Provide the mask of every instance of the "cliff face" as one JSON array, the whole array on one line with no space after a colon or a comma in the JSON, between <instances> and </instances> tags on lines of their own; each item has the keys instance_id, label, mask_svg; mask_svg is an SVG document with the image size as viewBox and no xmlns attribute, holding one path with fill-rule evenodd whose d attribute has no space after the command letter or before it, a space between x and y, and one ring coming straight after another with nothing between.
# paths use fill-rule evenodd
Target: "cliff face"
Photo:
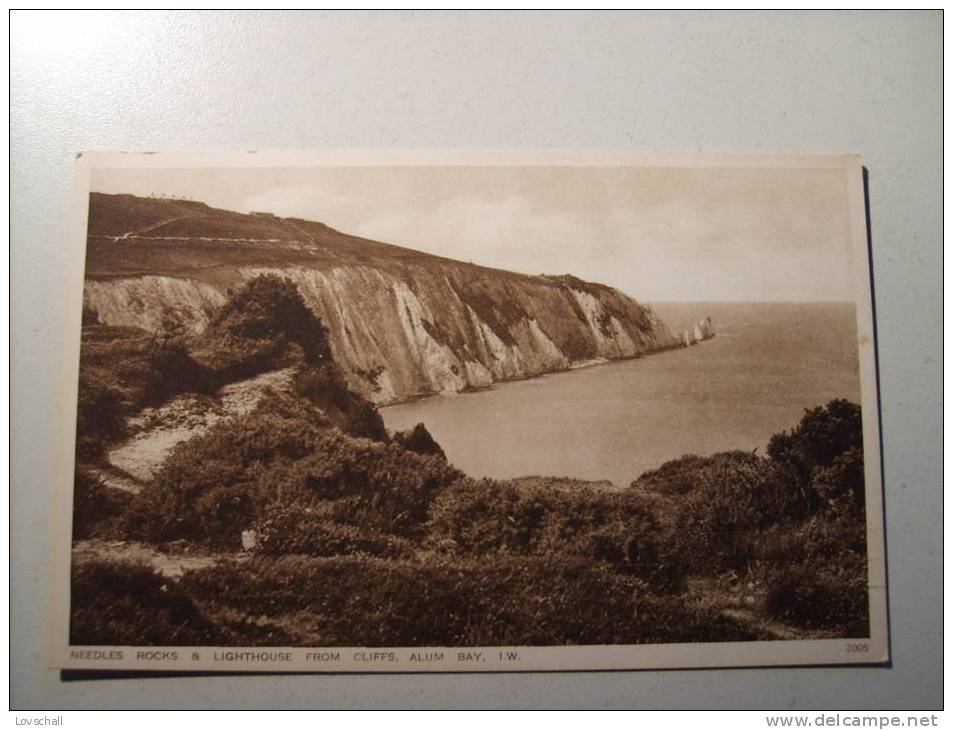
<instances>
[{"instance_id":1,"label":"cliff face","mask_svg":"<svg viewBox=\"0 0 953 730\"><path fill-rule=\"evenodd\" d=\"M679 344L653 311L616 290L570 277L528 276L468 264L342 234L315 222L219 211L197 203L92 194L90 201L85 303L105 324L139 327L151 331L181 327L197 333L207 325L210 313L224 302L226 291L257 275L270 272L291 279L327 328L335 360L346 372L352 387L377 403L387 403L418 395L486 387L495 382L562 370L587 360L628 358Z\"/></svg>"}]
</instances>

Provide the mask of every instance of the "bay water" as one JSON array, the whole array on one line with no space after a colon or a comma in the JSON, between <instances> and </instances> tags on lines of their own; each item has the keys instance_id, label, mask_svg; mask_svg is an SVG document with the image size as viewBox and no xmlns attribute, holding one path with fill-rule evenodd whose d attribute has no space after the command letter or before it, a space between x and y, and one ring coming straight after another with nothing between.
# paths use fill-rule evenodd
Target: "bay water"
<instances>
[{"instance_id":1,"label":"bay water","mask_svg":"<svg viewBox=\"0 0 953 730\"><path fill-rule=\"evenodd\" d=\"M716 332L715 338L691 347L514 382L496 384L492 389L473 393L435 396L380 409L387 428L400 431L422 421L454 464L472 477L564 476L592 480L607 480L624 487L645 471L684 454L706 455L732 449L764 451L771 434L794 427L806 410L840 397L860 403L855 314L853 303L659 303L654 308L674 333L691 329L700 318L711 316Z\"/></svg>"}]
</instances>

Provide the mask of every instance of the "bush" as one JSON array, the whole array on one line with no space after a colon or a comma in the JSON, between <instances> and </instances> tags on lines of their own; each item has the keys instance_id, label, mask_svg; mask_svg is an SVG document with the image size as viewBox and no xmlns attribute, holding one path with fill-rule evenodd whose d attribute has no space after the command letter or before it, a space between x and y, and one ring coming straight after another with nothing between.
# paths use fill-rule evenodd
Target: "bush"
<instances>
[{"instance_id":1,"label":"bush","mask_svg":"<svg viewBox=\"0 0 953 730\"><path fill-rule=\"evenodd\" d=\"M672 590L678 586L684 571L684 563L670 548L674 539L671 523L664 516L663 506L659 501L634 493L604 493L585 488L564 490L533 486L516 486L511 483L462 479L440 494L431 507L430 522L433 541L448 541L465 553L535 554L556 559L570 555L606 563L616 569L634 574L659 589Z\"/></svg>"},{"instance_id":2,"label":"bush","mask_svg":"<svg viewBox=\"0 0 953 730\"><path fill-rule=\"evenodd\" d=\"M816 566L821 570L827 563L843 563L855 560L863 571L866 564L866 527L863 522L837 515L819 514L800 524L777 525L756 534L752 541L757 563L752 566L752 571L759 579L770 578L778 567L799 563Z\"/></svg>"},{"instance_id":3,"label":"bush","mask_svg":"<svg viewBox=\"0 0 953 730\"><path fill-rule=\"evenodd\" d=\"M770 615L804 628L836 631L839 636L855 638L869 637L868 591L864 564L859 572L856 565L839 565L828 563L822 566L809 563L787 566L772 577L766 602L766 609Z\"/></svg>"},{"instance_id":4,"label":"bush","mask_svg":"<svg viewBox=\"0 0 953 730\"><path fill-rule=\"evenodd\" d=\"M199 343L202 358L227 382L248 377L287 364L288 358L294 354L293 345L299 348L306 362L315 365L330 359L327 332L320 320L306 305L297 288L291 281L275 275L261 275L250 280L235 292L231 292L228 300L213 316Z\"/></svg>"},{"instance_id":5,"label":"bush","mask_svg":"<svg viewBox=\"0 0 953 730\"><path fill-rule=\"evenodd\" d=\"M837 511L820 513L800 524L776 526L755 537L757 562L753 567L752 574L767 585L766 611L775 618L809 629L821 629L842 636L866 636L868 615L866 529L863 519Z\"/></svg>"},{"instance_id":6,"label":"bush","mask_svg":"<svg viewBox=\"0 0 953 730\"><path fill-rule=\"evenodd\" d=\"M320 408L333 424L352 436L368 438L378 441L387 441L387 433L382 418L374 405L348 389L335 364L328 362L316 367L304 367L295 374L292 386L295 393Z\"/></svg>"},{"instance_id":7,"label":"bush","mask_svg":"<svg viewBox=\"0 0 953 730\"><path fill-rule=\"evenodd\" d=\"M838 512L844 512L862 520L865 503L865 485L863 451L862 415L860 406L843 399L831 401L825 406L806 411L798 426L790 432L775 434L769 443L768 454L775 462L786 465L792 470L800 484L804 485L815 496L815 507Z\"/></svg>"},{"instance_id":8,"label":"bush","mask_svg":"<svg viewBox=\"0 0 953 730\"><path fill-rule=\"evenodd\" d=\"M698 465L693 474L694 488L679 499L677 525L677 549L697 572L745 571L754 557L752 540L761 531L773 525L801 520L810 513L814 503L814 495L795 480L789 470L753 454L742 452L727 452L709 458Z\"/></svg>"},{"instance_id":9,"label":"bush","mask_svg":"<svg viewBox=\"0 0 953 730\"><path fill-rule=\"evenodd\" d=\"M336 524L327 513L314 508L274 503L265 508L262 518L253 526L258 536L258 552L267 555L278 555L298 553L319 556L349 555L361 553L385 557L395 557L407 551L405 543L396 537L348 525Z\"/></svg>"},{"instance_id":10,"label":"bush","mask_svg":"<svg viewBox=\"0 0 953 730\"><path fill-rule=\"evenodd\" d=\"M831 468L839 455L850 450L863 451L862 418L860 406L842 399L831 401L825 406L807 410L800 422L790 433L784 432L774 435L769 442L768 453L773 460L792 466L804 482L809 481L815 468Z\"/></svg>"},{"instance_id":11,"label":"bush","mask_svg":"<svg viewBox=\"0 0 953 730\"><path fill-rule=\"evenodd\" d=\"M417 423L412 430L397 432L394 436L394 441L410 451L421 454L438 456L446 461L446 455L442 449L429 432L423 423Z\"/></svg>"},{"instance_id":12,"label":"bush","mask_svg":"<svg viewBox=\"0 0 953 730\"><path fill-rule=\"evenodd\" d=\"M326 331L318 318L308 309L293 283L275 276L263 276L250 280L217 311L205 333L191 340L168 333L161 339L137 329L102 326L89 312L84 317L77 427L77 455L86 459L100 456L107 445L123 437L125 418L147 406L158 406L174 396L188 392L210 394L225 384L304 360L318 366L330 360ZM351 395L345 410L349 428L360 435L387 438L376 409ZM334 387L347 393L342 383L335 381Z\"/></svg>"},{"instance_id":13,"label":"bush","mask_svg":"<svg viewBox=\"0 0 953 730\"><path fill-rule=\"evenodd\" d=\"M78 456L87 458L100 456L108 443L121 437L124 431L123 408L123 397L120 391L104 379L93 368L83 368L80 373L77 415L77 439L76 448Z\"/></svg>"},{"instance_id":14,"label":"bush","mask_svg":"<svg viewBox=\"0 0 953 730\"><path fill-rule=\"evenodd\" d=\"M500 552L531 552L535 532L541 524L544 508L521 499L519 491L505 482L463 479L437 497L430 510L430 527L435 539L450 539L464 551L475 553Z\"/></svg>"},{"instance_id":15,"label":"bush","mask_svg":"<svg viewBox=\"0 0 953 730\"><path fill-rule=\"evenodd\" d=\"M241 533L256 518L258 510L272 498L261 487L261 478L276 462L283 463L306 456L320 433L318 416L286 399L272 402L275 406L270 409L260 407L248 415L218 423L206 433L181 444L175 448L151 483L146 486L128 515L127 522L132 533L150 540L198 538L219 544L236 545Z\"/></svg>"},{"instance_id":16,"label":"bush","mask_svg":"<svg viewBox=\"0 0 953 730\"><path fill-rule=\"evenodd\" d=\"M147 371L143 384L143 404L155 406L160 404L176 395L187 392L202 393L212 392L217 386L211 373L204 367L193 359L187 347L181 342L169 340L151 348L147 357Z\"/></svg>"},{"instance_id":17,"label":"bush","mask_svg":"<svg viewBox=\"0 0 953 730\"><path fill-rule=\"evenodd\" d=\"M683 456L643 475L631 486L671 496L677 517L677 550L692 566L695 573L749 572L754 564L764 561L763 550L768 549L764 536L799 536L786 542L789 550L800 551L806 546L797 540L809 538L796 527L813 515L844 516L846 522L824 522L838 525L837 531L852 535L855 528L863 532L864 487L861 418L859 406L839 399L807 412L797 428L776 435L770 440L768 460L747 452L727 452L709 457ZM777 560L793 559L793 555L774 554ZM842 545L833 547L835 552L846 548Z\"/></svg>"},{"instance_id":18,"label":"bush","mask_svg":"<svg viewBox=\"0 0 953 730\"><path fill-rule=\"evenodd\" d=\"M815 467L810 485L831 510L838 511L857 517L863 517L865 504L865 485L863 452L855 446L835 457L830 467Z\"/></svg>"},{"instance_id":19,"label":"bush","mask_svg":"<svg viewBox=\"0 0 953 730\"><path fill-rule=\"evenodd\" d=\"M76 469L74 480L72 527L72 539L76 540L108 535L114 530L116 521L132 499L132 495L108 488L98 477L82 469Z\"/></svg>"},{"instance_id":20,"label":"bush","mask_svg":"<svg viewBox=\"0 0 953 730\"><path fill-rule=\"evenodd\" d=\"M284 499L306 507L318 500L336 501L335 518L348 524L407 537L423 536L429 505L437 493L460 476L460 472L437 457L414 454L394 444L382 444L348 437L336 430L329 430L313 443L312 451L307 457L286 465L268 475L262 485L272 494L284 494Z\"/></svg>"},{"instance_id":21,"label":"bush","mask_svg":"<svg viewBox=\"0 0 953 730\"><path fill-rule=\"evenodd\" d=\"M678 459L667 462L657 469L645 472L636 480L632 482L631 487L653 491L663 494L672 495L684 494L694 489L697 469L706 465L707 459L694 455L684 455Z\"/></svg>"},{"instance_id":22,"label":"bush","mask_svg":"<svg viewBox=\"0 0 953 730\"><path fill-rule=\"evenodd\" d=\"M282 628L274 623L261 621L243 612L220 608L197 599L177 580L162 576L144 563L95 559L74 564L72 574L70 643L75 645L182 646L289 646L293 641Z\"/></svg>"},{"instance_id":23,"label":"bush","mask_svg":"<svg viewBox=\"0 0 953 730\"><path fill-rule=\"evenodd\" d=\"M121 582L114 567L77 567L76 635L95 638L110 635L90 586L99 585L105 597L129 593L115 608L119 634L143 643L162 635L168 643L291 642L281 629L234 621L235 615L272 617L314 645L467 645L711 641L761 638L716 607L679 593L688 577L738 573L766 582L770 615L814 631L858 632L866 623L866 550L863 520L863 469L859 408L841 400L807 413L796 429L772 438L768 459L744 452L682 457L644 475L623 493L562 479L471 480L454 469L422 423L389 439L376 407L349 390L330 356L325 332L291 283L275 277L259 277L231 296L199 342L202 358L172 340L152 351L136 340L129 378L113 388L102 351L80 417L101 444L121 433L124 404L166 398L184 388L210 387L286 363L297 366L292 395L268 394L251 413L225 421L177 448L126 512L125 521L132 535L151 540L191 539L208 546L237 550L244 529L257 531L257 555L240 566L229 564L187 574L176 584L137 567ZM100 534L112 508L102 482L80 473L76 490L75 535ZM138 614L157 592L167 599Z\"/></svg>"},{"instance_id":24,"label":"bush","mask_svg":"<svg viewBox=\"0 0 953 730\"><path fill-rule=\"evenodd\" d=\"M742 640L758 637L728 618L708 616L677 598L652 596L636 578L618 573L601 564L570 556L559 561L533 556L500 556L489 562L482 559L432 559L422 562L360 558L309 558L302 556L252 559L239 570L228 565L190 573L183 579L188 590L201 599L241 608L253 615L298 617L313 633L299 640L322 646L404 646L585 645Z\"/></svg>"},{"instance_id":25,"label":"bush","mask_svg":"<svg viewBox=\"0 0 953 730\"><path fill-rule=\"evenodd\" d=\"M72 575L70 643L81 645L217 645L228 641L227 632L212 624L190 599L179 590L174 582L159 575L146 565L130 562L88 561L74 565Z\"/></svg>"}]
</instances>

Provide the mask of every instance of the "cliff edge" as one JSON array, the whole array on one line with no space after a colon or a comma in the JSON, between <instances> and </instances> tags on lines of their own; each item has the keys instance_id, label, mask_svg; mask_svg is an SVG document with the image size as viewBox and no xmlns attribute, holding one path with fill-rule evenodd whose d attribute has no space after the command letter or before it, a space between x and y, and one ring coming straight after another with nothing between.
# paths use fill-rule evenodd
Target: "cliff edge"
<instances>
[{"instance_id":1,"label":"cliff edge","mask_svg":"<svg viewBox=\"0 0 953 730\"><path fill-rule=\"evenodd\" d=\"M353 388L378 404L423 395L488 387L498 381L531 377L596 359L630 358L681 344L651 309L611 287L586 282L571 276L531 276L474 265L345 234L317 222L214 209L197 202L92 193L90 199L84 303L89 314L105 324L136 327L149 331L203 331L211 313L225 302L227 292L259 274L277 274L294 282L310 307L328 328L332 353Z\"/></svg>"}]
</instances>

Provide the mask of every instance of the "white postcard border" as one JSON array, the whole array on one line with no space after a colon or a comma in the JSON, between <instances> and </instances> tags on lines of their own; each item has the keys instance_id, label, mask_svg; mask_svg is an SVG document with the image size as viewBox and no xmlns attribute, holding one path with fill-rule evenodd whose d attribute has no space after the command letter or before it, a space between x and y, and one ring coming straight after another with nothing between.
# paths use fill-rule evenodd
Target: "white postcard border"
<instances>
[{"instance_id":1,"label":"white postcard border","mask_svg":"<svg viewBox=\"0 0 953 730\"><path fill-rule=\"evenodd\" d=\"M53 584L51 588L49 664L52 668L101 671L358 672L362 673L548 671L876 664L889 662L881 444L870 265L862 163L858 155L646 153L626 151L500 150L485 151L467 150L338 150L309 152L279 151L264 152L174 151L157 153L96 151L77 154L69 236L65 252L74 274L62 293L67 309L66 353L59 390L60 416L55 425L56 481L51 512L56 540L52 548ZM87 211L91 171L98 168L288 168L339 166L424 166L725 167L739 168L792 167L843 170L848 191L864 437L870 638L601 646L509 647L190 647L70 646L68 641L72 495L81 311L85 261ZM414 661L410 655L442 655L441 659ZM333 660L319 658L323 654L339 657Z\"/></svg>"}]
</instances>

